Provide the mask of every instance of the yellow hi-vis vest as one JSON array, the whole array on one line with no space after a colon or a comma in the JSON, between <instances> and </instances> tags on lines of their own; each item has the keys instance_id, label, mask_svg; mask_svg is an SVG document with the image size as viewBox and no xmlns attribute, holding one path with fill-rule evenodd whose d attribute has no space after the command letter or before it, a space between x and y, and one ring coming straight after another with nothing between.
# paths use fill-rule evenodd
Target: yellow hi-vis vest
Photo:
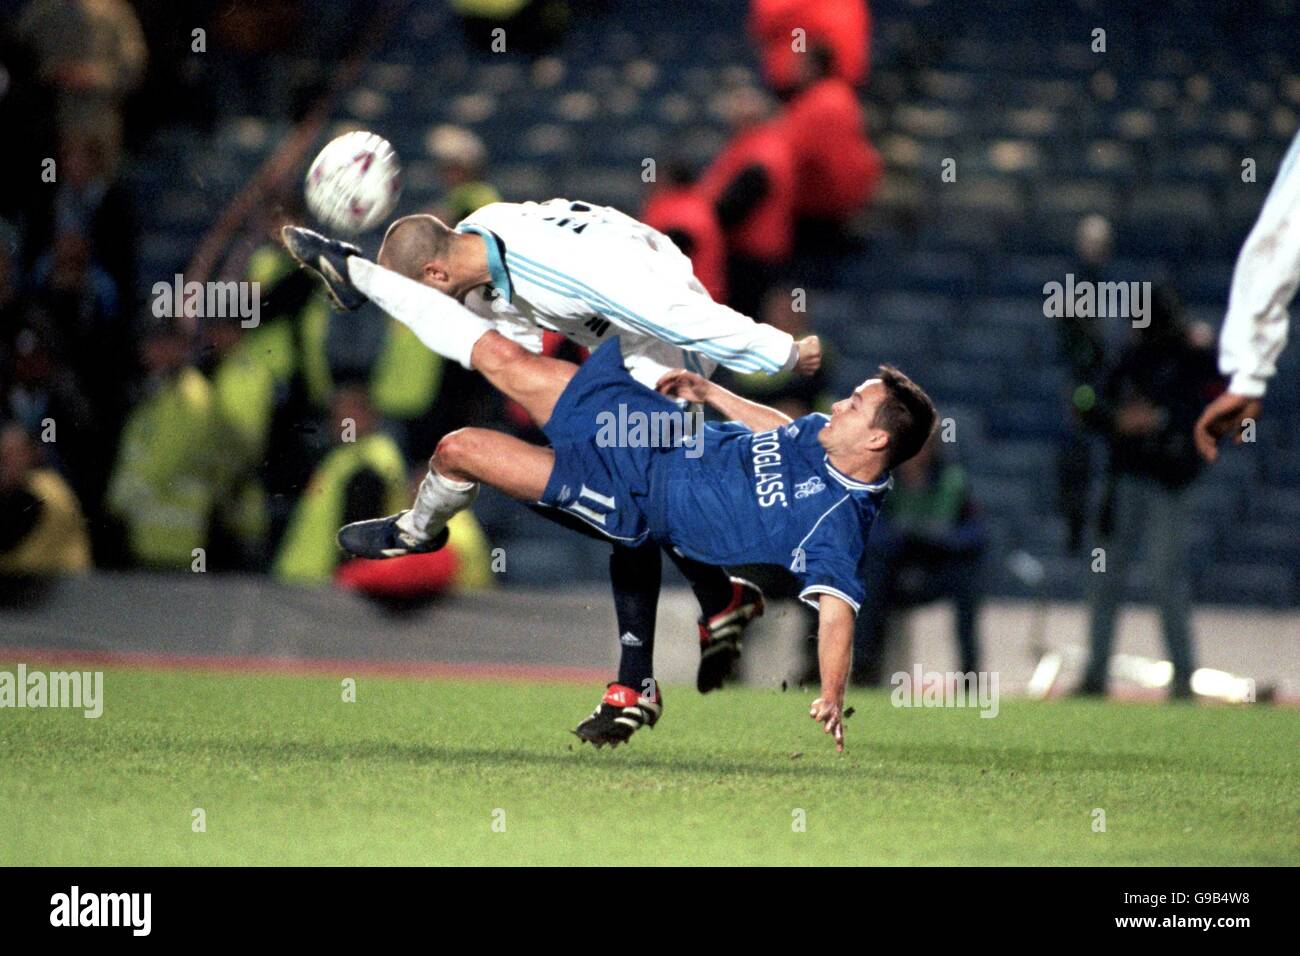
<instances>
[{"instance_id":1,"label":"yellow hi-vis vest","mask_svg":"<svg viewBox=\"0 0 1300 956\"><path fill-rule=\"evenodd\" d=\"M212 389L206 378L194 368L185 368L155 394L145 399L129 415L121 436L118 455L107 496L108 509L125 521L130 552L138 562L157 567L186 568L194 561L193 549L206 546L208 526L220 473L218 466L218 426Z\"/></svg>"},{"instance_id":2,"label":"yellow hi-vis vest","mask_svg":"<svg viewBox=\"0 0 1300 956\"><path fill-rule=\"evenodd\" d=\"M324 583L329 581L342 556L335 536L343 522L346 490L349 481L362 469L369 468L377 473L385 484L384 514L390 514L409 506L409 496L406 466L397 444L386 434L375 433L341 445L330 451L314 472L308 485L295 507L272 569L275 576L284 581L307 584Z\"/></svg>"},{"instance_id":3,"label":"yellow hi-vis vest","mask_svg":"<svg viewBox=\"0 0 1300 956\"><path fill-rule=\"evenodd\" d=\"M448 546L454 550L457 557L457 565L452 585L457 591L489 588L497 583L491 567L491 557L487 537L471 511L465 510L454 515L448 522L450 533Z\"/></svg>"},{"instance_id":4,"label":"yellow hi-vis vest","mask_svg":"<svg viewBox=\"0 0 1300 956\"><path fill-rule=\"evenodd\" d=\"M256 469L265 457L277 396L277 385L291 376L294 365L293 332L288 320L276 319L251 331L220 361L212 376L217 412L221 423L223 452L220 463L219 517L226 529L250 546L262 540L269 530L265 490L256 477Z\"/></svg>"},{"instance_id":5,"label":"yellow hi-vis vest","mask_svg":"<svg viewBox=\"0 0 1300 956\"><path fill-rule=\"evenodd\" d=\"M494 19L505 19L519 13L528 4L529 0L453 0L452 5L456 12L462 15L469 15Z\"/></svg>"},{"instance_id":6,"label":"yellow hi-vis vest","mask_svg":"<svg viewBox=\"0 0 1300 956\"><path fill-rule=\"evenodd\" d=\"M443 359L425 347L410 329L396 320L389 317L383 347L372 368L369 381L369 395L374 408L381 414L392 419L405 420L416 417L429 409L437 398L443 375ZM327 406L333 390L333 381L326 352L326 346L332 314L324 303L314 298L304 309L300 317L302 334L302 370L309 397L318 408Z\"/></svg>"},{"instance_id":7,"label":"yellow hi-vis vest","mask_svg":"<svg viewBox=\"0 0 1300 956\"><path fill-rule=\"evenodd\" d=\"M405 420L419 416L431 408L439 394L443 373L443 358L428 349L408 327L390 317L383 349L372 371L370 379L370 397L375 408L382 414L392 419Z\"/></svg>"},{"instance_id":8,"label":"yellow hi-vis vest","mask_svg":"<svg viewBox=\"0 0 1300 956\"><path fill-rule=\"evenodd\" d=\"M91 568L91 548L79 502L71 489L56 471L42 468L31 471L25 481L25 488L43 503L41 514L36 526L10 551L0 555L0 574L23 575L40 575L79 572Z\"/></svg>"},{"instance_id":9,"label":"yellow hi-vis vest","mask_svg":"<svg viewBox=\"0 0 1300 956\"><path fill-rule=\"evenodd\" d=\"M219 362L213 373L213 383L219 413L232 430L232 438L238 446L228 450L238 454L244 464L257 464L265 456L266 444L275 408L277 386L292 374L292 328L283 320L276 320L245 334L244 338Z\"/></svg>"},{"instance_id":10,"label":"yellow hi-vis vest","mask_svg":"<svg viewBox=\"0 0 1300 956\"><path fill-rule=\"evenodd\" d=\"M389 317L383 345L370 374L370 400L379 413L392 419L405 420L421 415L433 405L441 386L443 370L442 359L423 345L408 327ZM246 337L253 352L260 359L268 361L278 382L291 375L295 359L302 375L309 398L318 408L328 406L334 385L327 354L327 344L332 314L325 296L318 294L308 300L298 315L289 319L299 324L301 355L292 357L292 335L286 340L282 336L289 328L279 324L286 319L275 317ZM268 291L298 266L278 245L268 244L252 253L247 269L249 279L260 283L263 290ZM284 361L287 348L291 362Z\"/></svg>"}]
</instances>

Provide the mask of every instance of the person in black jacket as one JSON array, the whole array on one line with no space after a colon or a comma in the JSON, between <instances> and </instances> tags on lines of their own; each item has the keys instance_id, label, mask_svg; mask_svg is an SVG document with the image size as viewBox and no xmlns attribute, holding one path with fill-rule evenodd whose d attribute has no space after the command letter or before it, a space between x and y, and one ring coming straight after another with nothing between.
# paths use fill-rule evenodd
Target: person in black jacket
<instances>
[{"instance_id":1,"label":"person in black jacket","mask_svg":"<svg viewBox=\"0 0 1300 956\"><path fill-rule=\"evenodd\" d=\"M1104 566L1094 557L1091 601L1091 652L1080 693L1104 695L1116 619L1123 600L1125 581L1146 539L1148 595L1160 610L1163 635L1173 667L1172 697L1190 697L1193 654L1189 628L1190 572L1187 544L1187 490L1203 467L1193 443L1192 428L1207 396L1220 386L1212 353L1190 342L1177 295L1169 286L1159 286L1153 292L1148 326L1138 329L1108 377L1090 422L1104 434L1109 446L1109 468L1106 497L1099 529L1104 550Z\"/></svg>"},{"instance_id":2,"label":"person in black jacket","mask_svg":"<svg viewBox=\"0 0 1300 956\"><path fill-rule=\"evenodd\" d=\"M865 587L865 597L857 619L852 680L858 686L878 686L890 676L883 672L891 615L942 599L951 600L955 614L955 635L962 673L977 673L981 667L977 623L982 594L981 561L988 535L962 467L942 455L942 444L933 436L915 457L893 470L894 486L886 497L878 521L872 529L860 571Z\"/></svg>"},{"instance_id":3,"label":"person in black jacket","mask_svg":"<svg viewBox=\"0 0 1300 956\"><path fill-rule=\"evenodd\" d=\"M1108 338L1100 319L1091 315L1076 315L1072 309L1056 319L1058 359L1068 373L1068 412L1057 450L1056 469L1057 505L1066 521L1068 554L1077 556L1082 550L1095 495L1101 442L1089 417L1107 374ZM1073 269L1079 280L1097 284L1104 280L1103 271L1110 259L1113 245L1112 227L1105 217L1093 213L1080 221L1076 233L1076 262Z\"/></svg>"}]
</instances>

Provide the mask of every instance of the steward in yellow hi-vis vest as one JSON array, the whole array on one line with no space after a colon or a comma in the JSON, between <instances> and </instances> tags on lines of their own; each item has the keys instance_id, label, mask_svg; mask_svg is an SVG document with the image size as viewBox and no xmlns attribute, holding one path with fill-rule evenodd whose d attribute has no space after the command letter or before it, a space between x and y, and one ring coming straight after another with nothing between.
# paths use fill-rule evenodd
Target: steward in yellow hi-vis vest
<instances>
[{"instance_id":1,"label":"steward in yellow hi-vis vest","mask_svg":"<svg viewBox=\"0 0 1300 956\"><path fill-rule=\"evenodd\" d=\"M281 580L303 583L325 583L330 580L342 557L335 540L337 532L345 521L350 484L363 473L377 480L384 509L399 509L404 506L408 488L407 469L396 443L386 434L374 433L340 445L329 452L316 470L294 510L274 563L273 572Z\"/></svg>"},{"instance_id":2,"label":"steward in yellow hi-vis vest","mask_svg":"<svg viewBox=\"0 0 1300 956\"><path fill-rule=\"evenodd\" d=\"M329 428L340 428L340 442L319 464L292 514L272 570L281 581L319 585L336 579L340 586L386 596L411 596L433 593L452 587L481 587L491 582L486 538L470 513L452 528L451 539L440 558L431 562L347 562L335 539L339 528L348 522L400 510L410 498L409 472L396 442L376 428L378 422L364 384L356 383L339 388L331 407Z\"/></svg>"},{"instance_id":3,"label":"steward in yellow hi-vis vest","mask_svg":"<svg viewBox=\"0 0 1300 956\"><path fill-rule=\"evenodd\" d=\"M208 339L218 357L212 378L222 453L219 461L221 490L216 517L239 545L244 563L257 567L269 532L266 491L258 477L258 469L267 456L271 428L283 383L275 364L282 360L287 345L292 370L292 332L286 322L268 324L242 334L234 320L222 320L208 330Z\"/></svg>"},{"instance_id":4,"label":"steward in yellow hi-vis vest","mask_svg":"<svg viewBox=\"0 0 1300 956\"><path fill-rule=\"evenodd\" d=\"M335 386L327 349L332 316L326 298L309 282L310 294L301 300L291 289L287 296L276 296L281 282L300 282L303 275L279 243L271 243L258 248L250 257L247 269L249 281L258 282L270 311L261 327L247 335L250 354L268 365L277 383L284 383L296 371L301 374L307 396L318 409L328 407ZM442 382L442 358L424 347L407 327L388 317L380 351L372 367L369 379L370 402L379 413L392 419L407 420L428 412L436 399ZM279 302L287 304L293 314L281 311Z\"/></svg>"},{"instance_id":5,"label":"steward in yellow hi-vis vest","mask_svg":"<svg viewBox=\"0 0 1300 956\"><path fill-rule=\"evenodd\" d=\"M369 381L370 399L377 411L388 417L401 420L413 418L427 411L437 398L443 375L442 358L424 347L409 328L388 317L385 337L380 353L372 368ZM313 299L301 315L302 368L309 396L318 407L326 406L333 384L327 354L327 342L332 314L322 299Z\"/></svg>"},{"instance_id":6,"label":"steward in yellow hi-vis vest","mask_svg":"<svg viewBox=\"0 0 1300 956\"><path fill-rule=\"evenodd\" d=\"M221 478L218 419L212 387L200 372L185 364L189 352L186 340L171 329L151 332L144 345L144 359L154 381L149 395L133 408L123 428L106 502L109 511L123 522L129 554L137 564L163 568L189 568L196 557L194 549L206 547L211 516Z\"/></svg>"},{"instance_id":7,"label":"steward in yellow hi-vis vest","mask_svg":"<svg viewBox=\"0 0 1300 956\"><path fill-rule=\"evenodd\" d=\"M0 428L0 576L37 576L84 571L91 566L91 548L81 508L73 491L55 470L39 466L40 456L37 447L20 425L12 423Z\"/></svg>"}]
</instances>

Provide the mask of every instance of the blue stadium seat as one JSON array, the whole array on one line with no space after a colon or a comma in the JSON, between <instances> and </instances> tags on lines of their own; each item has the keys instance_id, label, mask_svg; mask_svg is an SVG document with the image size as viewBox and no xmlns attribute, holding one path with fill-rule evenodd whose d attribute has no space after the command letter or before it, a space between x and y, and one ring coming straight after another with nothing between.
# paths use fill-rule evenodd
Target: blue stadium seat
<instances>
[{"instance_id":1,"label":"blue stadium seat","mask_svg":"<svg viewBox=\"0 0 1300 956\"><path fill-rule=\"evenodd\" d=\"M938 253L919 251L889 264L889 268L897 285L909 291L957 296L970 294L974 289L977 272L975 260L972 256L956 252Z\"/></svg>"},{"instance_id":2,"label":"blue stadium seat","mask_svg":"<svg viewBox=\"0 0 1300 956\"><path fill-rule=\"evenodd\" d=\"M1231 564L1217 563L1199 574L1194 593L1199 601L1213 603L1259 605L1273 607L1293 606L1297 601L1295 571L1272 563L1260 564Z\"/></svg>"},{"instance_id":3,"label":"blue stadium seat","mask_svg":"<svg viewBox=\"0 0 1300 956\"><path fill-rule=\"evenodd\" d=\"M905 367L915 367L920 363L933 359L935 352L933 329L925 325L908 326L897 324L872 323L841 331L839 340L844 343L846 354L871 363L887 362Z\"/></svg>"},{"instance_id":4,"label":"blue stadium seat","mask_svg":"<svg viewBox=\"0 0 1300 956\"><path fill-rule=\"evenodd\" d=\"M986 407L997 402L1005 392L1005 378L1000 365L990 363L978 364L966 361L942 361L930 365L926 373L925 386L936 402L949 401Z\"/></svg>"},{"instance_id":5,"label":"blue stadium seat","mask_svg":"<svg viewBox=\"0 0 1300 956\"><path fill-rule=\"evenodd\" d=\"M1045 409L1043 403L1008 400L997 404L988 410L988 424L991 435L1003 440L1027 439L1058 440L1066 429L1063 411L1057 408Z\"/></svg>"},{"instance_id":6,"label":"blue stadium seat","mask_svg":"<svg viewBox=\"0 0 1300 956\"><path fill-rule=\"evenodd\" d=\"M940 328L952 327L954 317L954 302L945 296L919 294L891 291L872 296L863 303L864 317L871 322L895 323L910 327L929 326Z\"/></svg>"},{"instance_id":7,"label":"blue stadium seat","mask_svg":"<svg viewBox=\"0 0 1300 956\"><path fill-rule=\"evenodd\" d=\"M998 335L994 330L985 327L965 326L946 332L939 337L942 357L951 360L965 359L976 362L1007 367L1023 367L1024 362L1032 360L1032 349L1028 348L1028 339L1023 337Z\"/></svg>"},{"instance_id":8,"label":"blue stadium seat","mask_svg":"<svg viewBox=\"0 0 1300 956\"><path fill-rule=\"evenodd\" d=\"M994 267L990 267L984 282L984 291L991 296L1033 296L1042 297L1044 284L1051 282L1064 282L1066 274L1075 269L1075 260L1067 256L1018 256L1001 259Z\"/></svg>"}]
</instances>

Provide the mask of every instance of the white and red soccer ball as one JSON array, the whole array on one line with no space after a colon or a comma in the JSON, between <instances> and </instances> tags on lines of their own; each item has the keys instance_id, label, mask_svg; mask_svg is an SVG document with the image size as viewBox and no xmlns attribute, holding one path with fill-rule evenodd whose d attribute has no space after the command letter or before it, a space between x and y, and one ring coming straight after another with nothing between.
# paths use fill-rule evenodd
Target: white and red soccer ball
<instances>
[{"instance_id":1,"label":"white and red soccer ball","mask_svg":"<svg viewBox=\"0 0 1300 956\"><path fill-rule=\"evenodd\" d=\"M305 180L305 198L309 210L322 223L336 231L353 235L366 231L387 219L396 206L401 192L401 165L391 144L376 134L364 131L354 131L335 138L324 147L311 164Z\"/></svg>"}]
</instances>

